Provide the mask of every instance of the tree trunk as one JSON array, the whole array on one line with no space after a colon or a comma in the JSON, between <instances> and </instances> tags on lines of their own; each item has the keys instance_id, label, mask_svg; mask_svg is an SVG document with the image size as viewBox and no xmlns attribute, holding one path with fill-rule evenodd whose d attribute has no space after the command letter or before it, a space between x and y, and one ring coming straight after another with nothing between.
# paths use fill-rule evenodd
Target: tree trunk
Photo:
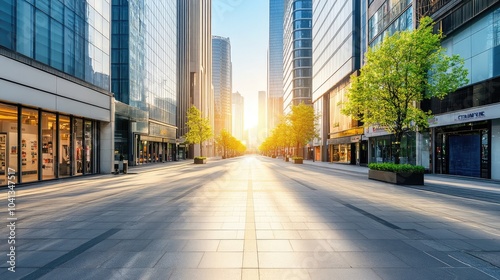
<instances>
[{"instance_id":1,"label":"tree trunk","mask_svg":"<svg viewBox=\"0 0 500 280\"><path fill-rule=\"evenodd\" d=\"M395 164L400 164L400 150L401 144L402 132L398 132L396 133L395 134L394 151L394 160Z\"/></svg>"},{"instance_id":2,"label":"tree trunk","mask_svg":"<svg viewBox=\"0 0 500 280\"><path fill-rule=\"evenodd\" d=\"M200 154L201 158L203 156L202 149L203 149L202 146L203 148L201 141L199 145L200 145Z\"/></svg>"}]
</instances>

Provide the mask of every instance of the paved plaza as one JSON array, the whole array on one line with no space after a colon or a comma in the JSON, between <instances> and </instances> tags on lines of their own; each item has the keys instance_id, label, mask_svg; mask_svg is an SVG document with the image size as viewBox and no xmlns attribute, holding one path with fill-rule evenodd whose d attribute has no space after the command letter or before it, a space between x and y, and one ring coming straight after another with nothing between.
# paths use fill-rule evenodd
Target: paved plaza
<instances>
[{"instance_id":1,"label":"paved plaza","mask_svg":"<svg viewBox=\"0 0 500 280\"><path fill-rule=\"evenodd\" d=\"M129 174L89 176L16 187L15 272L9 271L9 226L0 228L1 279L295 279L378 279L500 279L500 186L499 182L426 174L426 185L422 187L397 186L367 179L367 167L351 166L307 161L301 165L261 156L248 156L226 160L212 159L205 165L195 165L190 161L157 164L131 168ZM1 221L7 226L7 188L0 192L0 201L4 201Z\"/></svg>"}]
</instances>

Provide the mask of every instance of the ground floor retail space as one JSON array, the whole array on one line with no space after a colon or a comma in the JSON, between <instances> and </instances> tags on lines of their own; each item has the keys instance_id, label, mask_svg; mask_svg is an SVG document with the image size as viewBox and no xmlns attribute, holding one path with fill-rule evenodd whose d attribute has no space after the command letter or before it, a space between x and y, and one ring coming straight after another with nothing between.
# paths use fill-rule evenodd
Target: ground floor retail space
<instances>
[{"instance_id":1,"label":"ground floor retail space","mask_svg":"<svg viewBox=\"0 0 500 280\"><path fill-rule=\"evenodd\" d=\"M434 152L434 163L435 173L485 178L500 179L500 175L491 171L496 170L500 170L500 119L465 123L434 128L435 141Z\"/></svg>"},{"instance_id":2,"label":"ground floor retail space","mask_svg":"<svg viewBox=\"0 0 500 280\"><path fill-rule=\"evenodd\" d=\"M12 104L0 103L0 185L6 185L9 171L15 170L16 178L16 183L22 183L88 174L98 173L100 168L99 163L99 121L55 112L51 112Z\"/></svg>"},{"instance_id":3,"label":"ground floor retail space","mask_svg":"<svg viewBox=\"0 0 500 280\"><path fill-rule=\"evenodd\" d=\"M332 162L341 163L351 164L356 165L368 165L368 141L362 139L361 134L356 136L329 139L328 144L328 161Z\"/></svg>"}]
</instances>

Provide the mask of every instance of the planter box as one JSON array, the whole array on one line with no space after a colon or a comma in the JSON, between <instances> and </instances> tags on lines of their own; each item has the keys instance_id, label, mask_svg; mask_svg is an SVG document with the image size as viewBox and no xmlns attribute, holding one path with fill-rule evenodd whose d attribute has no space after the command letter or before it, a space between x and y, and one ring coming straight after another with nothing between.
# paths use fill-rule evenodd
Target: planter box
<instances>
[{"instance_id":1,"label":"planter box","mask_svg":"<svg viewBox=\"0 0 500 280\"><path fill-rule=\"evenodd\" d=\"M206 164L207 160L208 159L199 159L195 158L194 160L194 164Z\"/></svg>"},{"instance_id":2,"label":"planter box","mask_svg":"<svg viewBox=\"0 0 500 280\"><path fill-rule=\"evenodd\" d=\"M293 159L293 163L296 164L303 164L303 159Z\"/></svg>"},{"instance_id":3,"label":"planter box","mask_svg":"<svg viewBox=\"0 0 500 280\"><path fill-rule=\"evenodd\" d=\"M284 160L287 162L289 162L289 157L285 157Z\"/></svg>"},{"instance_id":4,"label":"planter box","mask_svg":"<svg viewBox=\"0 0 500 280\"><path fill-rule=\"evenodd\" d=\"M368 178L371 179L401 185L424 185L424 174L420 173L396 173L387 171L373 170L369 169Z\"/></svg>"}]
</instances>

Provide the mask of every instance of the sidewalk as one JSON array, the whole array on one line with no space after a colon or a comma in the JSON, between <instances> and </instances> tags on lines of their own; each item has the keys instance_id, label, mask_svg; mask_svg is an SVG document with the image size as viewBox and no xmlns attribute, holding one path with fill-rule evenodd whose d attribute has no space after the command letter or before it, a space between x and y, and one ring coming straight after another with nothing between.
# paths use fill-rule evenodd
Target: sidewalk
<instances>
[{"instance_id":1,"label":"sidewalk","mask_svg":"<svg viewBox=\"0 0 500 280\"><path fill-rule=\"evenodd\" d=\"M415 188L433 190L435 187L452 189L470 192L473 191L481 195L490 193L496 195L500 195L500 181L488 179L469 177L440 174L425 174L425 183L424 187L420 186ZM321 162L308 160L304 160L304 164L342 171L353 172L367 174L369 169L364 166L353 165L337 163Z\"/></svg>"}]
</instances>

